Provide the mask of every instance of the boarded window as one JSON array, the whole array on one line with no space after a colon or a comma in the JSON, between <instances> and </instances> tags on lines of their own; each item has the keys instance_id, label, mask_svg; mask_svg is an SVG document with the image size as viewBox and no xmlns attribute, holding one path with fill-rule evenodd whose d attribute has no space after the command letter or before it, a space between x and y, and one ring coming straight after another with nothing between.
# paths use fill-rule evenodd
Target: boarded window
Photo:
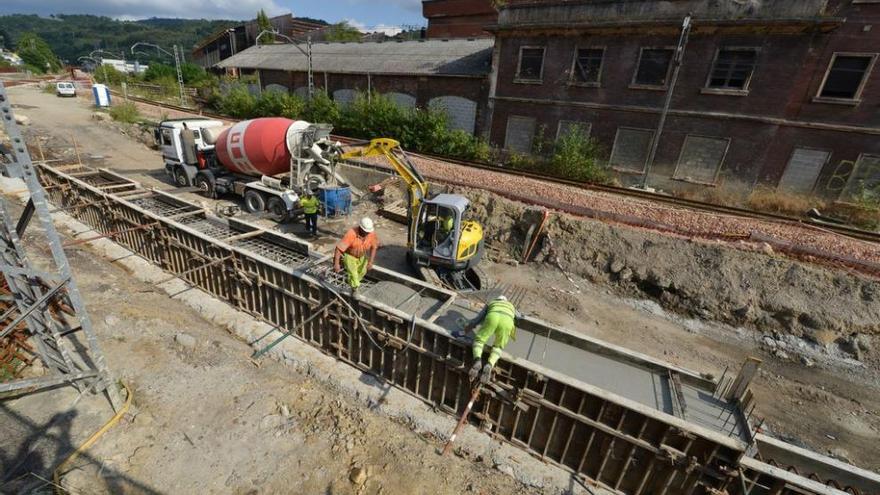
<instances>
[{"instance_id":1,"label":"boarded window","mask_svg":"<svg viewBox=\"0 0 880 495\"><path fill-rule=\"evenodd\" d=\"M333 92L333 99L341 108L347 107L354 103L357 95L356 91L352 89L341 89Z\"/></svg>"},{"instance_id":2,"label":"boarded window","mask_svg":"<svg viewBox=\"0 0 880 495\"><path fill-rule=\"evenodd\" d=\"M858 159L854 170L849 179L841 197L845 201L851 201L859 199L869 199L880 200L880 155L873 155L863 154Z\"/></svg>"},{"instance_id":3,"label":"boarded window","mask_svg":"<svg viewBox=\"0 0 880 495\"><path fill-rule=\"evenodd\" d=\"M721 49L718 53L709 80L708 87L720 89L733 89L738 90L747 89L757 60L757 49Z\"/></svg>"},{"instance_id":4,"label":"boarded window","mask_svg":"<svg viewBox=\"0 0 880 495\"><path fill-rule=\"evenodd\" d=\"M835 55L833 59L819 96L827 98L856 99L859 95L864 80L873 61L874 56L840 55Z\"/></svg>"},{"instance_id":5,"label":"boarded window","mask_svg":"<svg viewBox=\"0 0 880 495\"><path fill-rule=\"evenodd\" d=\"M587 84L598 84L600 78L604 49L598 48L589 48L587 49L580 49L576 50L574 65L574 69L572 75L572 81L576 83Z\"/></svg>"},{"instance_id":6,"label":"boarded window","mask_svg":"<svg viewBox=\"0 0 880 495\"><path fill-rule=\"evenodd\" d=\"M520 57L518 71L516 78L522 80L531 80L540 81L542 77L543 62L544 54L544 48L538 47L522 47L520 53Z\"/></svg>"},{"instance_id":7,"label":"boarded window","mask_svg":"<svg viewBox=\"0 0 880 495\"><path fill-rule=\"evenodd\" d=\"M802 194L808 194L812 192L819 175L822 169L828 161L831 153L827 151L805 148L796 148L792 154L785 171L778 185L780 191Z\"/></svg>"},{"instance_id":8,"label":"boarded window","mask_svg":"<svg viewBox=\"0 0 880 495\"><path fill-rule=\"evenodd\" d=\"M443 96L434 98L429 101L429 108L444 112L447 117L447 127L454 130L461 130L471 134L474 133L476 121L477 103L475 101L457 96Z\"/></svg>"},{"instance_id":9,"label":"boarded window","mask_svg":"<svg viewBox=\"0 0 880 495\"><path fill-rule=\"evenodd\" d=\"M642 50L638 68L635 76L634 83L638 85L651 86L657 86L661 87L666 85L670 66L674 51L671 49L652 49L646 48Z\"/></svg>"},{"instance_id":10,"label":"boarded window","mask_svg":"<svg viewBox=\"0 0 880 495\"><path fill-rule=\"evenodd\" d=\"M725 138L720 138L688 135L685 140L673 178L707 184L714 184L728 148L730 140Z\"/></svg>"},{"instance_id":11,"label":"boarded window","mask_svg":"<svg viewBox=\"0 0 880 495\"><path fill-rule=\"evenodd\" d=\"M531 153L536 123L534 118L518 116L512 116L508 118L505 140L505 148L511 151L521 153Z\"/></svg>"},{"instance_id":12,"label":"boarded window","mask_svg":"<svg viewBox=\"0 0 880 495\"><path fill-rule=\"evenodd\" d=\"M588 138L591 131L591 124L586 122L573 121L569 120L560 120L558 125L557 134L557 140L562 137L574 132L579 131L584 138Z\"/></svg>"},{"instance_id":13,"label":"boarded window","mask_svg":"<svg viewBox=\"0 0 880 495\"><path fill-rule=\"evenodd\" d=\"M610 161L611 166L618 169L640 172L644 171L647 158L649 154L654 131L649 130L626 128L619 128L613 146Z\"/></svg>"},{"instance_id":14,"label":"boarded window","mask_svg":"<svg viewBox=\"0 0 880 495\"><path fill-rule=\"evenodd\" d=\"M384 95L390 99L397 107L404 109L414 109L416 106L416 98L411 95L403 93L397 92L390 92Z\"/></svg>"}]
</instances>

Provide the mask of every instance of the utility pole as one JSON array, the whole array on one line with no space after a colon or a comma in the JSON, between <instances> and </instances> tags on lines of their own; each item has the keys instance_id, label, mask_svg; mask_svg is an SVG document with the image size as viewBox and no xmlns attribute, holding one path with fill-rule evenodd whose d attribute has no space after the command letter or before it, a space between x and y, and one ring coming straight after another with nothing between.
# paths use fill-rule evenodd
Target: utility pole
<instances>
[{"instance_id":1,"label":"utility pole","mask_svg":"<svg viewBox=\"0 0 880 495\"><path fill-rule=\"evenodd\" d=\"M665 102L661 114L657 129L654 134L649 154L640 186L641 189L646 189L649 174L654 162L669 109L679 74L684 53L689 37L691 26L691 14L688 14L684 19L679 41L673 59L673 72L667 90Z\"/></svg>"},{"instance_id":2,"label":"utility pole","mask_svg":"<svg viewBox=\"0 0 880 495\"><path fill-rule=\"evenodd\" d=\"M312 45L311 36L307 37L306 44L307 48L305 50L300 46L301 42L280 33L275 30L263 30L255 38L257 48L261 47L260 39L264 34L269 33L273 35L276 39L279 37L286 39L291 44L297 48L301 53L307 57L307 72L308 94L308 98L312 100L314 89L312 53Z\"/></svg>"},{"instance_id":3,"label":"utility pole","mask_svg":"<svg viewBox=\"0 0 880 495\"><path fill-rule=\"evenodd\" d=\"M131 46L131 52L135 54L135 48L140 45L148 46L154 48L159 52L161 52L170 56L174 59L178 82L179 90L179 97L181 106L186 106L186 101L181 66L181 58L182 52L177 44L173 45L173 53L169 52L158 45L146 42L137 42Z\"/></svg>"},{"instance_id":4,"label":"utility pole","mask_svg":"<svg viewBox=\"0 0 880 495\"><path fill-rule=\"evenodd\" d=\"M177 77L179 89L179 95L181 106L186 106L186 100L184 88L184 83L182 74L180 56L181 56L180 51L178 45L174 44L173 47L174 58L175 62Z\"/></svg>"}]
</instances>

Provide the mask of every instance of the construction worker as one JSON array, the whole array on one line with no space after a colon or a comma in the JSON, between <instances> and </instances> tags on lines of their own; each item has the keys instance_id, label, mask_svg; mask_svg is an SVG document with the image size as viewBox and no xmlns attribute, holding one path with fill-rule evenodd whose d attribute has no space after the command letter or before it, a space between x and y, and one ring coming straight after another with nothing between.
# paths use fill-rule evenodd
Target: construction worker
<instances>
[{"instance_id":1,"label":"construction worker","mask_svg":"<svg viewBox=\"0 0 880 495\"><path fill-rule=\"evenodd\" d=\"M312 192L311 190L306 190L300 200L300 206L303 210L305 217L306 228L307 232L313 236L317 236L317 225L319 202L316 196Z\"/></svg>"},{"instance_id":2,"label":"construction worker","mask_svg":"<svg viewBox=\"0 0 880 495\"><path fill-rule=\"evenodd\" d=\"M474 363L469 372L469 376L472 382L479 376L482 384L488 383L491 378L493 368L500 357L502 351L511 339L515 340L515 320L518 314L514 306L505 296L501 295L486 304L479 314L466 326L465 332L480 323L480 327L475 334L472 348ZM494 335L493 347L486 364L484 366L482 359L483 350L489 338Z\"/></svg>"},{"instance_id":3,"label":"construction worker","mask_svg":"<svg viewBox=\"0 0 880 495\"><path fill-rule=\"evenodd\" d=\"M337 273L341 272L340 260L343 263L348 276L348 282L353 291L357 290L366 274L373 266L378 246L378 240L374 230L373 221L367 217L363 217L357 226L349 230L343 237L336 247L334 257L334 268Z\"/></svg>"}]
</instances>

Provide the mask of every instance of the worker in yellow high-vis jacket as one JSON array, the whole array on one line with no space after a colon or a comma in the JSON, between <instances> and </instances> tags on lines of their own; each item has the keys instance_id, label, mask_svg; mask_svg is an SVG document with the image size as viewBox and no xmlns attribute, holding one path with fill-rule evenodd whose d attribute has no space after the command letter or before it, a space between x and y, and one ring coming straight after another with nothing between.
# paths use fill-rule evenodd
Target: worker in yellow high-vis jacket
<instances>
[{"instance_id":1,"label":"worker in yellow high-vis jacket","mask_svg":"<svg viewBox=\"0 0 880 495\"><path fill-rule=\"evenodd\" d=\"M319 201L311 190L306 190L300 200L300 206L303 210L305 217L306 228L307 232L313 236L317 236L317 224L319 205Z\"/></svg>"},{"instance_id":2,"label":"worker in yellow high-vis jacket","mask_svg":"<svg viewBox=\"0 0 880 495\"><path fill-rule=\"evenodd\" d=\"M469 372L469 377L473 381L479 376L481 383L486 384L491 378L493 369L501 355L502 351L510 340L515 340L515 321L518 315L514 306L506 297L502 295L487 303L479 314L467 325L466 330L474 327L478 322L480 326L475 334L472 348L474 363ZM482 357L484 348L491 336L495 336L492 345L492 350L485 364L483 364Z\"/></svg>"}]
</instances>

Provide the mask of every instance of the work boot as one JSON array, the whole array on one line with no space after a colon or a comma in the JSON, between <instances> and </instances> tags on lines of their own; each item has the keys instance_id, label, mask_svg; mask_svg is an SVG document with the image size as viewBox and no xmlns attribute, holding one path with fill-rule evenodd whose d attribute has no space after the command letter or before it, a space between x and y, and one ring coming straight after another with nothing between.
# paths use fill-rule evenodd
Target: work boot
<instances>
[{"instance_id":1,"label":"work boot","mask_svg":"<svg viewBox=\"0 0 880 495\"><path fill-rule=\"evenodd\" d=\"M482 372L480 375L480 382L484 385L488 384L491 379L492 375L493 366L489 362L482 368Z\"/></svg>"},{"instance_id":2,"label":"work boot","mask_svg":"<svg viewBox=\"0 0 880 495\"><path fill-rule=\"evenodd\" d=\"M475 381L477 378L483 365L482 366L482 361L478 359L474 363L470 369L468 374L470 381Z\"/></svg>"}]
</instances>

